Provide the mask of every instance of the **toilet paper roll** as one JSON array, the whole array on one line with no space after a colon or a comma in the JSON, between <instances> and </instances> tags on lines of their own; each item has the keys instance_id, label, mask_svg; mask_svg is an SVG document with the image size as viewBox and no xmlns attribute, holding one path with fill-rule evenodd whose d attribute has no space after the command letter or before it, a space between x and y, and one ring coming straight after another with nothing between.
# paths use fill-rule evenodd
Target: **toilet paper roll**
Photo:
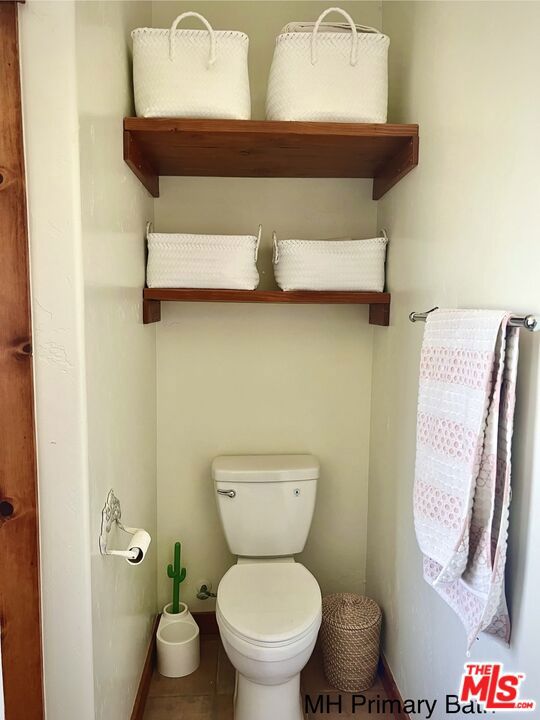
<instances>
[{"instance_id":1,"label":"toilet paper roll","mask_svg":"<svg viewBox=\"0 0 540 720\"><path fill-rule=\"evenodd\" d=\"M134 565L140 564L144 560L151 541L151 536L146 530L137 530L132 537L128 549L135 556L132 558L126 558L127 562Z\"/></svg>"}]
</instances>

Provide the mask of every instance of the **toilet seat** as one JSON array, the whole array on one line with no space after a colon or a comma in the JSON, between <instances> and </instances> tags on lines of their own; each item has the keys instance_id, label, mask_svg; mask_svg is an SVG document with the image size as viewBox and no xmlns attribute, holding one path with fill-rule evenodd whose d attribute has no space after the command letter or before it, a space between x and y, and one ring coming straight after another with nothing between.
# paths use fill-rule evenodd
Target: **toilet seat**
<instances>
[{"instance_id":1,"label":"toilet seat","mask_svg":"<svg viewBox=\"0 0 540 720\"><path fill-rule=\"evenodd\" d=\"M283 648L296 644L303 645L303 639L309 641L320 626L322 600L319 585L311 573L300 562L285 563L273 562L234 565L225 575L218 586L216 612L220 625L243 646L248 645L264 648Z\"/></svg>"}]
</instances>

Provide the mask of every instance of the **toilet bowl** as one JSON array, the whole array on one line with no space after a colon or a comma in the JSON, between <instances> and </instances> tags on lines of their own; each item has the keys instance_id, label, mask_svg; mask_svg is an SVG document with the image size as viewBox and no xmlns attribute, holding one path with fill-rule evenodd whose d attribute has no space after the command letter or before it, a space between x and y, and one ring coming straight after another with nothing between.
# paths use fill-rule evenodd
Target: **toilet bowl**
<instances>
[{"instance_id":1,"label":"toilet bowl","mask_svg":"<svg viewBox=\"0 0 540 720\"><path fill-rule=\"evenodd\" d=\"M217 592L216 615L221 638L226 652L237 673L234 720L303 720L300 692L300 673L313 651L321 621L321 594L317 581L305 567L291 559L287 562L267 560L262 562L243 562L231 568L222 579Z\"/></svg>"}]
</instances>

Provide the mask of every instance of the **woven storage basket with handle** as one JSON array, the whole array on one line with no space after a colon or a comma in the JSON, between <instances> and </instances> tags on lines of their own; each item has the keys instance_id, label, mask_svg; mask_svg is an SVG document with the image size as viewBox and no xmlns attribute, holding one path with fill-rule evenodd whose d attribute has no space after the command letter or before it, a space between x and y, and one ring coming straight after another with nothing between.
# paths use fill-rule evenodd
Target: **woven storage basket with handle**
<instances>
[{"instance_id":1,"label":"woven storage basket with handle","mask_svg":"<svg viewBox=\"0 0 540 720\"><path fill-rule=\"evenodd\" d=\"M133 45L133 75L136 115L144 117L219 118L226 119L250 119L251 107L247 59L249 39L243 32L214 30L206 18L196 12L186 12L176 17L170 29L139 28L132 31ZM205 30L177 29L179 23L190 17L196 18L205 25Z\"/></svg>"},{"instance_id":2,"label":"woven storage basket with handle","mask_svg":"<svg viewBox=\"0 0 540 720\"><path fill-rule=\"evenodd\" d=\"M275 231L273 237L274 246L273 259L275 278L280 288L285 291L300 290L365 291L383 292L385 281L385 258L388 239L384 229L380 237L363 240L340 239L332 240L304 240L296 239L278 240Z\"/></svg>"},{"instance_id":3,"label":"woven storage basket with handle","mask_svg":"<svg viewBox=\"0 0 540 720\"><path fill-rule=\"evenodd\" d=\"M267 120L385 123L387 118L388 75L387 64L389 38L375 29L362 26L359 31L351 16L341 8L330 8L321 13L311 32L302 22L289 25L277 38L269 78L266 107ZM339 27L326 28L321 22L330 12L337 12L346 19L348 27L346 31L339 32Z\"/></svg>"},{"instance_id":4,"label":"woven storage basket with handle","mask_svg":"<svg viewBox=\"0 0 540 720\"><path fill-rule=\"evenodd\" d=\"M150 223L147 227L148 256L147 271L147 285L151 288L203 288L242 289L251 290L257 287L259 280L256 264L262 229L259 225L258 235L213 235L170 233L153 233Z\"/></svg>"},{"instance_id":5,"label":"woven storage basket with handle","mask_svg":"<svg viewBox=\"0 0 540 720\"><path fill-rule=\"evenodd\" d=\"M378 665L382 613L377 603L366 597L351 593L339 593L326 596L323 600L321 635L324 669L325 675L333 687L343 691L356 692L368 689L374 684Z\"/></svg>"}]
</instances>

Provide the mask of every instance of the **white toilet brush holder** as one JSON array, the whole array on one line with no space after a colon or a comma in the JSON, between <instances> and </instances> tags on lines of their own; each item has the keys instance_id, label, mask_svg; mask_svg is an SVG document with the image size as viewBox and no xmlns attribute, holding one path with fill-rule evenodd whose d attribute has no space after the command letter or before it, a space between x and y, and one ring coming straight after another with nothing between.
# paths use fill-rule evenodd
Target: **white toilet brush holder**
<instances>
[{"instance_id":1,"label":"white toilet brush holder","mask_svg":"<svg viewBox=\"0 0 540 720\"><path fill-rule=\"evenodd\" d=\"M173 603L171 602L164 606L159 624L160 628L161 626L170 622L181 620L188 620L193 623L195 622L185 603L180 602L179 607L179 613L172 613L172 607Z\"/></svg>"},{"instance_id":2,"label":"white toilet brush holder","mask_svg":"<svg viewBox=\"0 0 540 720\"><path fill-rule=\"evenodd\" d=\"M160 622L157 633L157 669L160 674L167 677L182 677L190 674L198 668L200 663L200 629L186 608L185 619L167 620Z\"/></svg>"}]
</instances>

